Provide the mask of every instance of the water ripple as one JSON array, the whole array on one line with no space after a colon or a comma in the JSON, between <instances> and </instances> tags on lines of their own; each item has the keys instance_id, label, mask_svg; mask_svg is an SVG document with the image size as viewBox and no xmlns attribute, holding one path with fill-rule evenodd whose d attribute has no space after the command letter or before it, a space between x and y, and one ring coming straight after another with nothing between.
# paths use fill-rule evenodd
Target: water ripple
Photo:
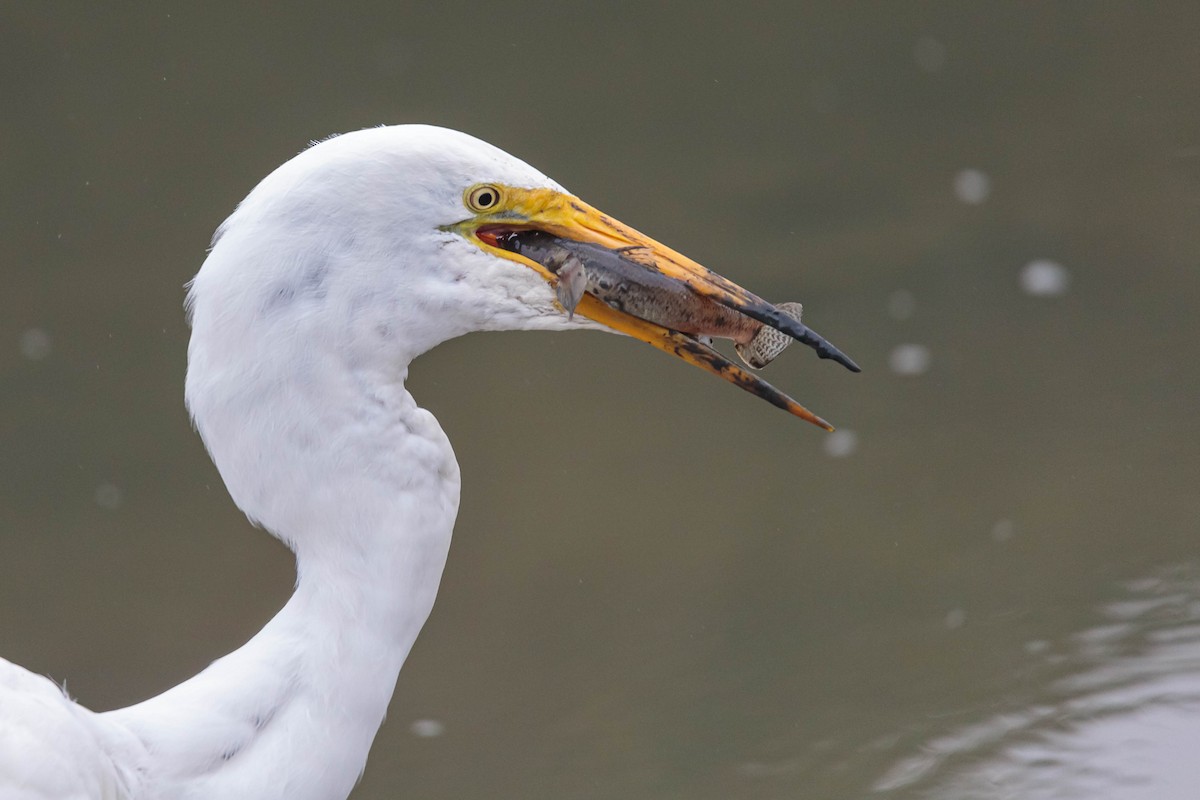
<instances>
[{"instance_id":1,"label":"water ripple","mask_svg":"<svg viewBox=\"0 0 1200 800\"><path fill-rule=\"evenodd\" d=\"M1036 700L946 732L928 736L913 754L899 759L872 785L875 793L959 800L1041 799L1191 800L1200 794L1200 611L1200 568L1189 564L1122 585L1123 596L1101 607L1099 623L1066 638L1056 650L1067 655L1045 660L1057 675Z\"/></svg>"}]
</instances>

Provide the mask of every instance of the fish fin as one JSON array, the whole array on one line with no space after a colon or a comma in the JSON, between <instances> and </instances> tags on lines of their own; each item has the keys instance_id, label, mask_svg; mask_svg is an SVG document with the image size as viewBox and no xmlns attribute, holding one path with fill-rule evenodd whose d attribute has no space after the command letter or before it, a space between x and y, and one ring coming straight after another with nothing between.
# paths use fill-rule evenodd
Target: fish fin
<instances>
[{"instance_id":1,"label":"fish fin","mask_svg":"<svg viewBox=\"0 0 1200 800\"><path fill-rule=\"evenodd\" d=\"M588 280L586 269L581 261L573 255L567 258L557 272L558 280L556 287L556 295L559 302L567 312L569 319L573 319L574 312L586 289Z\"/></svg>"},{"instance_id":2,"label":"fish fin","mask_svg":"<svg viewBox=\"0 0 1200 800\"><path fill-rule=\"evenodd\" d=\"M749 366L756 369L761 369L775 359L792 341L792 337L768 325L764 324L747 345L736 344L735 348L740 358ZM797 302L790 302L775 305L777 309L800 323L803 305Z\"/></svg>"}]
</instances>

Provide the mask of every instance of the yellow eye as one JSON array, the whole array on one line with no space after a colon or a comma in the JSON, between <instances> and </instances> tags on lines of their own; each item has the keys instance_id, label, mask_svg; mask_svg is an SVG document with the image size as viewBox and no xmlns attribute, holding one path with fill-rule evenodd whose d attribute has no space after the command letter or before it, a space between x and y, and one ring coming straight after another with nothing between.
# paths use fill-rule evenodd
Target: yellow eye
<instances>
[{"instance_id":1,"label":"yellow eye","mask_svg":"<svg viewBox=\"0 0 1200 800\"><path fill-rule=\"evenodd\" d=\"M484 212L497 206L501 199L501 191L499 187L489 184L479 184L468 189L464 196L465 205L471 210L477 212Z\"/></svg>"}]
</instances>

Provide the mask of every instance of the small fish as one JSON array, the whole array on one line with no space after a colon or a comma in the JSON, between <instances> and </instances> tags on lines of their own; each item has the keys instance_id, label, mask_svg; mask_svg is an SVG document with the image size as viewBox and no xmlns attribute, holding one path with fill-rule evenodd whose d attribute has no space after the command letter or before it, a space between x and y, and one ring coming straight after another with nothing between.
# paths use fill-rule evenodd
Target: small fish
<instances>
[{"instance_id":1,"label":"small fish","mask_svg":"<svg viewBox=\"0 0 1200 800\"><path fill-rule=\"evenodd\" d=\"M560 277L556 291L559 302L571 317L585 291L622 312L708 342L714 337L732 340L741 359L752 368L762 368L776 358L792 340L791 336L737 311L697 295L681 282L648 268L636 260L638 247L613 250L597 244L568 240L535 230L524 230L507 235L504 246L542 265ZM801 303L784 303L776 306L779 311L795 320L800 329Z\"/></svg>"}]
</instances>

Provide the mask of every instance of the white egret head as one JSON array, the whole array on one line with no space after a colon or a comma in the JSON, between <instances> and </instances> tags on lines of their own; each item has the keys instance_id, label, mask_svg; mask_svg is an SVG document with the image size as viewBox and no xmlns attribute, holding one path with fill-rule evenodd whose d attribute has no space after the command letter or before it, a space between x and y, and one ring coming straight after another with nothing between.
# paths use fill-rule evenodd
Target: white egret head
<instances>
[{"instance_id":1,"label":"white egret head","mask_svg":"<svg viewBox=\"0 0 1200 800\"><path fill-rule=\"evenodd\" d=\"M402 384L410 360L445 340L476 330L599 328L626 333L703 368L807 420L828 428L823 420L707 346L707 336L725 336L745 345L764 326L775 328L855 370L853 362L789 314L590 206L524 162L465 134L430 126L406 125L365 130L326 140L297 155L263 180L219 229L211 252L191 286L188 299L193 323L186 396L195 421L238 504L254 518L268 491L255 474L282 450L302 450L305 441L330 431L332 409L362 409ZM641 299L632 311L619 290L592 284L591 273L608 274ZM260 484L259 499L242 487ZM558 273L569 255L573 267Z\"/></svg>"},{"instance_id":2,"label":"white egret head","mask_svg":"<svg viewBox=\"0 0 1200 800\"><path fill-rule=\"evenodd\" d=\"M449 228L478 216L469 204L469 188L482 183L563 192L557 184L522 161L465 134L420 124L363 130L322 141L281 166L259 184L217 232L212 252L193 282L189 297L197 336L193 340L193 361L219 330L233 349L267 336L275 354L285 353L290 345L323 351L357 369L402 370L414 357L445 340L473 330L576 327L554 306L554 291L534 270L484 252L478 245Z\"/></svg>"}]
</instances>

